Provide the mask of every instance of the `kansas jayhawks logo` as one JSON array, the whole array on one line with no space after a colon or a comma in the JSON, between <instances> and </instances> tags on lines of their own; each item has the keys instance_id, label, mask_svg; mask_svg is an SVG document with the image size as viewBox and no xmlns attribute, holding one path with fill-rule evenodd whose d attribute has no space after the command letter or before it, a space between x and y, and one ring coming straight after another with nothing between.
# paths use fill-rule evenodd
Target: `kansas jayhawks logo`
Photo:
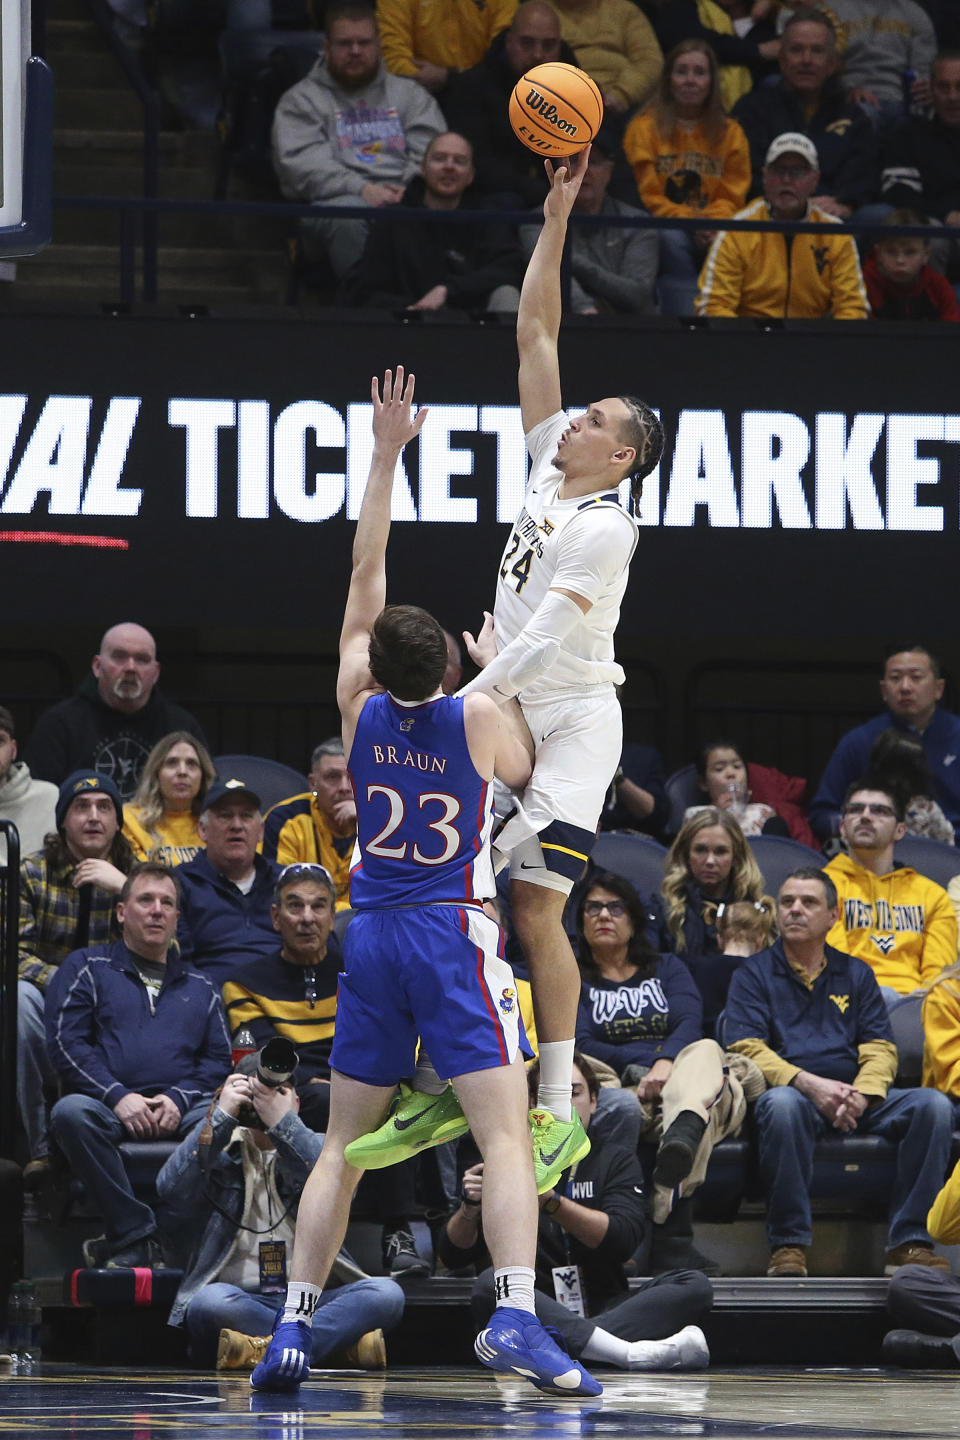
<instances>
[{"instance_id":1,"label":"kansas jayhawks logo","mask_svg":"<svg viewBox=\"0 0 960 1440\"><path fill-rule=\"evenodd\" d=\"M516 991L511 988L504 988L498 1003L501 1010L505 1015L513 1014L516 1002Z\"/></svg>"},{"instance_id":2,"label":"kansas jayhawks logo","mask_svg":"<svg viewBox=\"0 0 960 1440\"><path fill-rule=\"evenodd\" d=\"M415 724L415 719L409 718L400 721L399 727L402 732L407 733L412 730Z\"/></svg>"}]
</instances>

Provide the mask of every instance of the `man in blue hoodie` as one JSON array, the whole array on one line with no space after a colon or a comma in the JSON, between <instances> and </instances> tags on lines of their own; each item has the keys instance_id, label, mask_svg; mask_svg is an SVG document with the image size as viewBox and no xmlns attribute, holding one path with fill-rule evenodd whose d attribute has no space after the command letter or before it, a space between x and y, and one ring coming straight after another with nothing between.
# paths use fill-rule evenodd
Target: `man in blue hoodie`
<instances>
[{"instance_id":1,"label":"man in blue hoodie","mask_svg":"<svg viewBox=\"0 0 960 1440\"><path fill-rule=\"evenodd\" d=\"M891 727L917 735L923 744L933 782L932 797L938 802L960 838L960 718L939 707L944 687L939 659L924 644L900 645L887 650L879 689L887 711L844 735L832 753L808 812L812 828L822 840L838 834L844 796L850 783L869 771L872 746L880 732Z\"/></svg>"},{"instance_id":2,"label":"man in blue hoodie","mask_svg":"<svg viewBox=\"0 0 960 1440\"><path fill-rule=\"evenodd\" d=\"M189 1131L203 1115L230 1066L230 1046L218 988L184 963L173 944L179 910L179 885L172 871L150 862L136 867L124 884L116 907L123 940L74 951L54 974L47 991L46 1030L48 1051L65 1093L53 1109L50 1128L73 1173L81 1180L105 1219L105 1235L83 1245L86 1265L112 1268L150 1266L157 1254L156 1220L152 1207L135 1197L118 1149L122 1141L176 1140Z\"/></svg>"}]
</instances>

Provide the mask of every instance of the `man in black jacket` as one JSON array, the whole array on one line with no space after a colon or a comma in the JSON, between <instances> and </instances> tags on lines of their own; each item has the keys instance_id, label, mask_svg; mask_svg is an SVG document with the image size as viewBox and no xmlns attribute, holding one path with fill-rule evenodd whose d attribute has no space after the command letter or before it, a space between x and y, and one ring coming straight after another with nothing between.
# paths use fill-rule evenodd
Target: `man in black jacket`
<instances>
[{"instance_id":1,"label":"man in black jacket","mask_svg":"<svg viewBox=\"0 0 960 1440\"><path fill-rule=\"evenodd\" d=\"M644 1281L630 1292L622 1266L642 1242L647 1225L642 1172L637 1157L619 1146L598 1144L594 1135L591 1151L550 1190L539 1196L541 1214L536 1263L536 1307L538 1319L559 1331L571 1355L585 1362L632 1370L699 1369L710 1363L706 1339L696 1323L708 1313L713 1299L709 1281L698 1271L671 1271ZM484 1261L480 1206L483 1164L472 1164L463 1171L460 1207L451 1215L438 1241L438 1255L452 1269ZM600 1083L585 1056L574 1056L572 1102L587 1130L596 1110ZM483 1325L494 1309L493 1271L486 1269L475 1282L471 1303L476 1324ZM537 1068L533 1066L529 1077L532 1093L536 1094Z\"/></svg>"},{"instance_id":2,"label":"man in black jacket","mask_svg":"<svg viewBox=\"0 0 960 1440\"><path fill-rule=\"evenodd\" d=\"M517 312L521 271L521 250L505 225L492 221L487 225L426 220L419 222L378 221L372 227L361 260L347 283L347 296L364 305L418 311L482 309ZM437 212L474 208L468 194L474 179L473 150L467 138L450 131L434 138L427 148L419 174L405 189L402 205Z\"/></svg>"},{"instance_id":3,"label":"man in black jacket","mask_svg":"<svg viewBox=\"0 0 960 1440\"><path fill-rule=\"evenodd\" d=\"M753 177L751 196L762 194L762 172L766 153L773 140L784 132L802 133L812 140L817 150L821 180L819 193L810 202L840 219L849 219L854 210L876 199L879 183L879 156L873 128L863 109L847 100L837 76L839 65L836 35L827 17L809 14L792 17L783 32L779 59L781 74L778 84L756 87L741 98L732 113L745 131L750 146Z\"/></svg>"},{"instance_id":4,"label":"man in black jacket","mask_svg":"<svg viewBox=\"0 0 960 1440\"><path fill-rule=\"evenodd\" d=\"M545 0L527 0L517 7L511 27L496 36L482 62L452 78L444 97L444 112L452 129L468 138L473 148L477 171L476 188L484 204L503 209L532 208L543 204L548 188L542 157L527 149L515 136L508 119L508 101L518 79L531 68L549 62L577 63L573 50L562 40L559 15Z\"/></svg>"},{"instance_id":5,"label":"man in black jacket","mask_svg":"<svg viewBox=\"0 0 960 1440\"><path fill-rule=\"evenodd\" d=\"M40 716L29 739L24 757L33 777L60 785L72 772L89 767L113 780L123 801L131 800L150 750L159 739L175 730L186 730L206 745L206 740L198 721L186 710L163 697L156 688L160 670L153 635L140 625L124 622L108 628L92 661L92 670L73 697L55 704Z\"/></svg>"},{"instance_id":6,"label":"man in black jacket","mask_svg":"<svg viewBox=\"0 0 960 1440\"><path fill-rule=\"evenodd\" d=\"M885 151L882 184L883 199L893 206L920 210L951 229L955 238L960 226L960 51L944 51L935 59L931 77L933 116L909 117L891 137Z\"/></svg>"}]
</instances>

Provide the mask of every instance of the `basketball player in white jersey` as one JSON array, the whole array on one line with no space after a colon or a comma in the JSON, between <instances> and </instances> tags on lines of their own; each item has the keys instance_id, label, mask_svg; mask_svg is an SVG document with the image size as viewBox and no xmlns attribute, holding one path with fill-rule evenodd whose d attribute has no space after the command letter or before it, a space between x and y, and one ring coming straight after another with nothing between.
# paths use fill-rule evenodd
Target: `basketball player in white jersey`
<instances>
[{"instance_id":1,"label":"basketball player in white jersey","mask_svg":"<svg viewBox=\"0 0 960 1440\"><path fill-rule=\"evenodd\" d=\"M499 851L509 853L513 920L529 963L541 1066L538 1106L531 1114L538 1190L552 1189L561 1172L586 1153L590 1145L569 1100L580 979L576 962L561 923L565 902L589 855L606 793L621 758L623 720L614 688L625 676L614 655L613 637L638 535L637 522L621 502L617 488L629 477L632 509L638 505L643 478L655 468L663 449L663 430L653 410L630 395L596 401L574 421L562 411L558 348L561 308L560 268L568 220L587 165L589 150L559 169L546 162L551 187L544 205L544 225L525 274L518 315L519 395L531 467L524 503L501 558L495 608L477 639L464 635L473 660L485 668L460 694L482 691L503 704L517 695L537 748L533 776L494 841ZM388 1137L391 1119L363 1155L366 1165L389 1163L450 1134L431 1134L426 1101L413 1096L400 1105L398 1134ZM411 1123L418 1103L424 1105L423 1124Z\"/></svg>"},{"instance_id":2,"label":"basketball player in white jersey","mask_svg":"<svg viewBox=\"0 0 960 1440\"><path fill-rule=\"evenodd\" d=\"M485 667L463 693L479 689L503 702L518 694L537 748L534 774L495 842L509 853L513 920L530 966L541 1066L538 1109L531 1113L539 1181L571 1163L589 1147L570 1105L570 1078L580 981L577 965L561 923L565 902L589 855L606 793L621 758L622 720L615 689L625 675L615 658L613 639L639 530L617 490L630 477L631 509L638 505L643 479L661 459L664 432L653 410L632 396L613 396L592 403L584 415L572 421L562 410L557 342L561 318L560 268L568 220L589 156L584 152L575 166L547 167L551 180L542 231L526 272L518 316L519 396L531 467L524 503L501 558L494 613L476 641L466 636L472 658Z\"/></svg>"}]
</instances>

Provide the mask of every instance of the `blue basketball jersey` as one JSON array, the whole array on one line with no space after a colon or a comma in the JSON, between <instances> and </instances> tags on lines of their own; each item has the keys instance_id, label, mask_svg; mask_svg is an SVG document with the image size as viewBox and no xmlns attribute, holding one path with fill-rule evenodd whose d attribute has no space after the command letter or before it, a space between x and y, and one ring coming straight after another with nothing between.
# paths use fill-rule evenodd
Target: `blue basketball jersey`
<instances>
[{"instance_id":1,"label":"blue basketball jersey","mask_svg":"<svg viewBox=\"0 0 960 1440\"><path fill-rule=\"evenodd\" d=\"M477 901L492 896L495 888L489 841L492 824L492 786L478 775L471 759L465 734L462 699L444 696L415 707L402 706L385 693L368 698L359 717L349 761L357 806L358 832L350 890L352 908L367 909L445 902Z\"/></svg>"}]
</instances>

